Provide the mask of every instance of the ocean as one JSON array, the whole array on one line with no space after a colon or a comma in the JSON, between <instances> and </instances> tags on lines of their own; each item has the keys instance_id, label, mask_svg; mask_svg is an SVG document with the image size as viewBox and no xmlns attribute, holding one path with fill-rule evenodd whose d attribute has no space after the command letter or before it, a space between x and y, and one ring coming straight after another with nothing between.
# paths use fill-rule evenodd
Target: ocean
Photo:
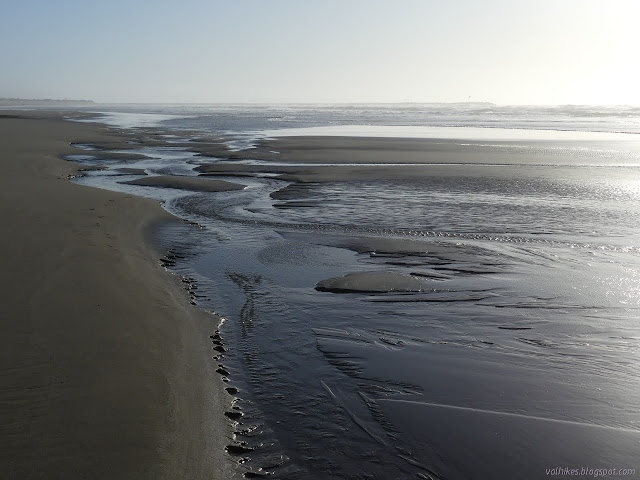
<instances>
[{"instance_id":1,"label":"ocean","mask_svg":"<svg viewBox=\"0 0 640 480\"><path fill-rule=\"evenodd\" d=\"M91 109L104 115L97 119L131 135L135 153L149 157L100 160L96 145L82 145L70 160L107 166L74 180L78 183L156 198L168 211L190 222L159 227L154 238L168 253L168 268L186 279L196 304L226 319L211 343L234 400L235 439L229 439L229 450L247 477L328 479L391 479L544 478L555 468L578 468L577 478L592 478L594 469L637 469L640 447L640 187L640 108L579 106L522 107L470 104L328 105L106 105ZM207 175L247 186L243 190L202 192L122 184L143 175ZM190 146L209 142L225 144L229 152L201 155Z\"/></svg>"}]
</instances>

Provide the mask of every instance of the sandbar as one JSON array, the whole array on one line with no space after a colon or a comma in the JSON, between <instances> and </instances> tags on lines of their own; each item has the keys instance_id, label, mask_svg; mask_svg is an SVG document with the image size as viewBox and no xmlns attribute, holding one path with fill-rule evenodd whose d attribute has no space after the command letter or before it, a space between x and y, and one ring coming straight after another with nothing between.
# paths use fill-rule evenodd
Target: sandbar
<instances>
[{"instance_id":1,"label":"sandbar","mask_svg":"<svg viewBox=\"0 0 640 480\"><path fill-rule=\"evenodd\" d=\"M599 167L610 161L606 156L594 158L584 146L588 145L602 152L619 149L620 144L615 141L585 140L579 142L572 140L472 140L424 138L313 136L267 138L258 142L255 148L234 152L216 152L223 161L199 167L199 171L209 175L269 174L286 181L305 183L323 182L397 180L418 182L425 178L453 178L466 177L494 179L534 179L542 176L572 175L575 165ZM637 165L638 144L632 139L624 144L630 164ZM556 165L556 170L549 173L548 165Z\"/></svg>"},{"instance_id":2,"label":"sandbar","mask_svg":"<svg viewBox=\"0 0 640 480\"><path fill-rule=\"evenodd\" d=\"M317 283L315 290L338 293L378 293L401 292L423 292L429 290L428 281L414 276L390 272L364 272L358 273L347 274L343 276L323 280Z\"/></svg>"},{"instance_id":3,"label":"sandbar","mask_svg":"<svg viewBox=\"0 0 640 480\"><path fill-rule=\"evenodd\" d=\"M216 180L208 178L166 175L160 175L156 176L150 176L119 183L143 186L148 186L177 189L189 190L203 192L219 192L244 189L245 185L235 183L221 180Z\"/></svg>"}]
</instances>

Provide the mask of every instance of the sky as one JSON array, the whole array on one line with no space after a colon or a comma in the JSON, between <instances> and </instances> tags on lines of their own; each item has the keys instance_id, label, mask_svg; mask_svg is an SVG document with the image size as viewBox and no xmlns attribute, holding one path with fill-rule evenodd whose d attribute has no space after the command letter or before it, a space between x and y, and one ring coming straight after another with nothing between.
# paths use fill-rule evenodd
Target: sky
<instances>
[{"instance_id":1,"label":"sky","mask_svg":"<svg viewBox=\"0 0 640 480\"><path fill-rule=\"evenodd\" d=\"M0 0L0 97L21 98L89 99L97 102L216 103L277 103L444 102L485 101L500 104L614 104L640 105L640 0L316 0Z\"/></svg>"}]
</instances>

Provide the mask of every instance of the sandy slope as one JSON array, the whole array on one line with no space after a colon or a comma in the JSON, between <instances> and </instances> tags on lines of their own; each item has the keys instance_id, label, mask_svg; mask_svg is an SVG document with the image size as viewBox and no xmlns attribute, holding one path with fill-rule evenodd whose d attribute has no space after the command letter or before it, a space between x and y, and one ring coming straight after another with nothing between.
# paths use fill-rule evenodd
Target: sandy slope
<instances>
[{"instance_id":1,"label":"sandy slope","mask_svg":"<svg viewBox=\"0 0 640 480\"><path fill-rule=\"evenodd\" d=\"M177 479L232 478L233 468L223 449L230 442L231 430L222 413L229 400L213 363L209 335L215 332L219 319L191 306L178 279L163 271L158 262L159 255L145 242L145 232L153 222L173 220L156 202L72 184L66 177L75 171L74 165L58 158L61 153L75 153L69 142L114 141L113 137L99 126L64 122L51 113L17 113L22 116L43 118L16 118L0 110L0 216L2 224L0 286L2 305L0 312L0 376L0 462L3 478Z\"/></svg>"}]
</instances>

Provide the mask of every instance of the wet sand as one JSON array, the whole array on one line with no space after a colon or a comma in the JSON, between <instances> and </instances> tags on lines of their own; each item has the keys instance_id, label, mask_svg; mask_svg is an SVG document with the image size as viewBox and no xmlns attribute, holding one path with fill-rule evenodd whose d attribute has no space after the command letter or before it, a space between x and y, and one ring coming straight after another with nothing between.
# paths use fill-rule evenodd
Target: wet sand
<instances>
[{"instance_id":1,"label":"wet sand","mask_svg":"<svg viewBox=\"0 0 640 480\"><path fill-rule=\"evenodd\" d=\"M303 136L297 137L284 137L260 141L256 148L235 152L215 152L221 162L203 165L197 169L204 175L233 175L242 176L271 174L283 180L303 183L320 182L390 180L413 180L438 177L447 178L465 176L493 178L502 178L510 172L504 166L519 166L517 177L538 177L541 173L541 169L551 164L557 168L572 167L578 164L601 166L613 161L619 161L620 152L615 152L619 157L608 157L606 151L619 149L619 142L608 141L539 140L535 141L477 140L461 140L416 138L395 138ZM631 163L635 162L640 147L630 135L625 145ZM589 154L586 146L603 151L602 156L595 157ZM253 164L246 164L242 160L251 160ZM206 156L206 151L202 149L201 154ZM256 159L262 163L255 164Z\"/></svg>"},{"instance_id":2,"label":"wet sand","mask_svg":"<svg viewBox=\"0 0 640 480\"><path fill-rule=\"evenodd\" d=\"M210 335L215 333L220 319L190 305L188 295L180 286L180 279L165 272L158 262L161 253L153 250L147 237L150 225L175 220L154 201L73 184L67 178L77 174L78 166L60 159L61 155L82 154L69 143L120 142L100 126L61 121L57 113L0 111L0 216L3 227L0 250L3 257L0 286L3 298L1 316L2 388L0 392L1 468L4 478L178 479L233 478L234 471L223 447L230 442L231 428L223 414L229 400L214 364Z\"/></svg>"},{"instance_id":3,"label":"wet sand","mask_svg":"<svg viewBox=\"0 0 640 480\"><path fill-rule=\"evenodd\" d=\"M264 268L207 263L209 270L250 271L254 278L278 278L269 262L279 261L294 279L297 272L281 260L288 251L311 252L310 243L319 248L307 258L320 258L321 247L341 247L363 254L356 265L345 261L342 272L331 271L316 260L296 259L304 268L303 281L315 277L321 296L301 298L296 311L294 291L288 289L287 309L304 313L304 328L313 328L315 345L329 363L345 374L343 378L327 372L309 378L289 372L276 380L312 397L321 381L328 401L299 415L308 425L315 414L322 436L314 455L303 454L317 465L338 465L353 475L399 477L407 468L419 468L420 478L542 478L558 466L635 469L640 433L634 423L637 416L637 375L625 367L632 352L623 344L610 345L617 336L629 339L615 303L597 299L602 286L592 284L593 276L618 276L609 268L612 258L597 260L600 253L572 253L580 234L571 231L565 244L561 224L581 211L598 212L585 197L598 193L594 179L610 180L630 171L612 172L608 164L637 164L637 141L630 137L628 144L561 141L547 142L498 142L386 139L319 137L295 138L263 142L258 148L241 153L254 162L246 166L236 160L199 167L203 173L271 175L296 182L270 194L278 208L311 208L311 214L287 217L293 222L321 227L307 232L277 231L287 242L261 250L253 264L264 258ZM439 186L443 197L461 191L444 209L452 218L432 221L434 231L445 235L423 237L422 241L378 237L387 224L363 213L369 195L373 209L390 216L402 211L402 190L389 179L400 179L409 196ZM367 438L327 448L330 438L348 434L330 431L330 411L321 409L334 402ZM375 475L366 462L337 461L325 452L354 449L370 440L367 452L384 452ZM536 199L522 204L537 215L516 215L526 208L482 208L482 202L496 193L503 202ZM246 293L255 324L280 312ZM564 218L555 207L553 217L543 204L547 196L563 205L574 201L581 206ZM383 194L386 187L392 188L401 206L398 210L389 198L383 213L368 182ZM297 339L292 320L282 332L271 326L274 342L286 334ZM281 425L300 444L297 421ZM416 210L414 215L438 215L428 196L424 210ZM350 182L357 194L348 195L349 185L317 185L323 182ZM490 238L494 221L501 226L495 241ZM606 233L598 232L597 241L611 242ZM624 268L634 268L634 259L624 258ZM294 355L277 364L296 365ZM392 236L403 230L391 221ZM264 341L264 358L270 354L269 341ZM616 283L606 294L625 289ZM346 215L342 218L327 211L334 208ZM570 290L589 292L588 300ZM551 248L546 239L561 240ZM306 370L316 372L310 359ZM358 202L344 209L349 199ZM542 240L532 247L529 239ZM546 215L550 223L538 223ZM281 280L285 292L288 279Z\"/></svg>"},{"instance_id":4,"label":"wet sand","mask_svg":"<svg viewBox=\"0 0 640 480\"><path fill-rule=\"evenodd\" d=\"M189 190L203 192L219 192L233 190L239 190L246 187L240 184L219 180L214 180L205 178L191 177L185 177L169 175L160 175L149 177L127 181L121 183L142 186L149 186L165 188Z\"/></svg>"}]
</instances>

